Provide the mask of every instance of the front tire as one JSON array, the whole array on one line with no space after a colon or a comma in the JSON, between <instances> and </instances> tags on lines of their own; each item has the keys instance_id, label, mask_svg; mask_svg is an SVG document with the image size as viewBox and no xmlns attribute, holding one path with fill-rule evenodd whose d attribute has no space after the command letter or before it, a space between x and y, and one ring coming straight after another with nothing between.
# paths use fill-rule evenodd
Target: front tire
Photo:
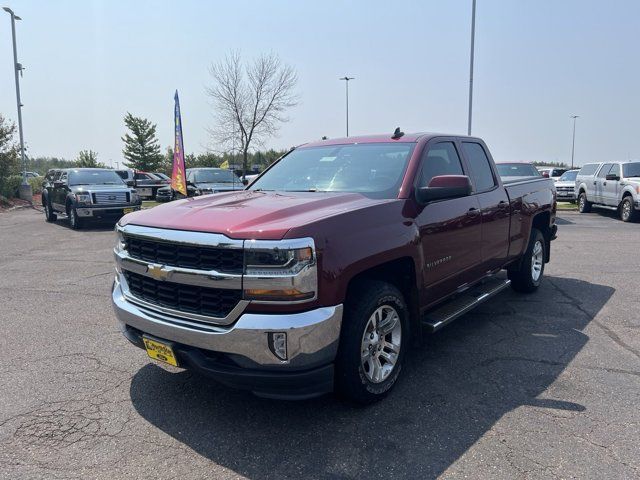
<instances>
[{"instance_id":1,"label":"front tire","mask_svg":"<svg viewBox=\"0 0 640 480\"><path fill-rule=\"evenodd\" d=\"M587 200L587 197L585 192L581 192L579 196L578 201L578 211L581 213L588 213L590 212L592 207L592 203Z\"/></svg>"},{"instance_id":2,"label":"front tire","mask_svg":"<svg viewBox=\"0 0 640 480\"><path fill-rule=\"evenodd\" d=\"M626 196L623 200L620 206L620 217L623 222L635 222L638 216L638 212L634 209L633 198L630 196Z\"/></svg>"},{"instance_id":3,"label":"front tire","mask_svg":"<svg viewBox=\"0 0 640 480\"><path fill-rule=\"evenodd\" d=\"M53 211L50 200L46 197L43 202L43 205L45 217L46 222L54 222L57 220L57 216Z\"/></svg>"},{"instance_id":4,"label":"front tire","mask_svg":"<svg viewBox=\"0 0 640 480\"><path fill-rule=\"evenodd\" d=\"M69 221L71 228L75 230L78 230L82 228L82 220L78 217L77 212L75 206L71 205L69 205L68 209L68 213Z\"/></svg>"},{"instance_id":5,"label":"front tire","mask_svg":"<svg viewBox=\"0 0 640 480\"><path fill-rule=\"evenodd\" d=\"M384 398L395 384L401 371L401 366L406 348L409 343L409 314L403 295L396 287L386 282L370 280L362 282L350 294L351 298L347 300L336 364L336 389L343 396L352 401L362 404L369 404Z\"/></svg>"},{"instance_id":6,"label":"front tire","mask_svg":"<svg viewBox=\"0 0 640 480\"><path fill-rule=\"evenodd\" d=\"M521 261L518 269L508 270L508 277L511 281L511 286L515 291L523 293L531 293L537 290L541 283L543 278L546 255L546 242L541 232L536 229L532 229L529 244Z\"/></svg>"}]
</instances>

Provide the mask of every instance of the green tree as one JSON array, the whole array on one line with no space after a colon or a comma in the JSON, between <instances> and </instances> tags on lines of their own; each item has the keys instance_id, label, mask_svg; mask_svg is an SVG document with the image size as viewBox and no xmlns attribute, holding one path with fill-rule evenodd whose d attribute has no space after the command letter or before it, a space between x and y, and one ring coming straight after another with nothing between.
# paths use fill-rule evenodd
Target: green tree
<instances>
[{"instance_id":1,"label":"green tree","mask_svg":"<svg viewBox=\"0 0 640 480\"><path fill-rule=\"evenodd\" d=\"M136 170L153 171L157 171L163 168L164 159L161 150L156 134L156 124L151 123L148 119L134 116L128 112L124 119L125 124L131 133L126 133L122 139L125 144L123 151L124 158L126 159L125 165Z\"/></svg>"},{"instance_id":2,"label":"green tree","mask_svg":"<svg viewBox=\"0 0 640 480\"><path fill-rule=\"evenodd\" d=\"M16 175L20 173L18 150L18 146L14 138L16 131L16 127L14 123L7 120L0 114L0 188L9 176Z\"/></svg>"},{"instance_id":3,"label":"green tree","mask_svg":"<svg viewBox=\"0 0 640 480\"><path fill-rule=\"evenodd\" d=\"M98 153L91 150L83 150L79 152L79 153L77 158L75 162L77 167L86 168L106 168L106 166L97 160Z\"/></svg>"}]
</instances>

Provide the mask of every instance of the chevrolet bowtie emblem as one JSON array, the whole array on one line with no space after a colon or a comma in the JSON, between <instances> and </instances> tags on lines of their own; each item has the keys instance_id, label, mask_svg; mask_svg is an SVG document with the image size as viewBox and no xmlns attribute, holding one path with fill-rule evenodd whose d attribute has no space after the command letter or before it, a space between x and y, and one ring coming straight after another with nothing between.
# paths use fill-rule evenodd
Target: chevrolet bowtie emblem
<instances>
[{"instance_id":1,"label":"chevrolet bowtie emblem","mask_svg":"<svg viewBox=\"0 0 640 480\"><path fill-rule=\"evenodd\" d=\"M156 280L163 281L167 280L171 272L170 270L166 269L166 267L162 265L155 264L151 264L147 266L147 271L150 276Z\"/></svg>"}]
</instances>

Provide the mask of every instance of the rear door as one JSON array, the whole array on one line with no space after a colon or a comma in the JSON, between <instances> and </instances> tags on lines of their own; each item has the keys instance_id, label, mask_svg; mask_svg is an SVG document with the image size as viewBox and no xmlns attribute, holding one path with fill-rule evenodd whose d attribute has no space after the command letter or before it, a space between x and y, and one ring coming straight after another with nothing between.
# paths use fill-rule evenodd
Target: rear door
<instances>
[{"instance_id":1,"label":"rear door","mask_svg":"<svg viewBox=\"0 0 640 480\"><path fill-rule=\"evenodd\" d=\"M435 201L419 207L415 221L419 229L423 255L423 287L421 293L423 305L430 304L454 292L459 287L478 278L478 269L481 263L481 226L480 207L477 196L471 195L466 197ZM432 178L439 175L469 175L464 169L456 143L454 139L439 139L430 141L421 157L421 165L416 181L415 188L427 186Z\"/></svg>"},{"instance_id":2,"label":"rear door","mask_svg":"<svg viewBox=\"0 0 640 480\"><path fill-rule=\"evenodd\" d=\"M471 174L470 176L474 185L474 193L478 200L481 208L482 230L481 253L484 272L500 268L504 265L508 256L509 246L510 216L509 198L505 189L501 186L493 163L485 146L477 141L463 140L461 144L463 153Z\"/></svg>"},{"instance_id":3,"label":"rear door","mask_svg":"<svg viewBox=\"0 0 640 480\"><path fill-rule=\"evenodd\" d=\"M620 164L614 163L611 167L608 172L606 172L605 177L603 181L603 204L611 206L618 206L621 172ZM616 175L617 180L607 180L606 175L612 175Z\"/></svg>"},{"instance_id":4,"label":"rear door","mask_svg":"<svg viewBox=\"0 0 640 480\"><path fill-rule=\"evenodd\" d=\"M606 175L610 169L612 165L611 163L604 163L594 178L593 182L593 194L591 195L587 194L588 198L590 195L594 200L589 199L589 200L600 204L604 203L604 194L603 189Z\"/></svg>"}]
</instances>

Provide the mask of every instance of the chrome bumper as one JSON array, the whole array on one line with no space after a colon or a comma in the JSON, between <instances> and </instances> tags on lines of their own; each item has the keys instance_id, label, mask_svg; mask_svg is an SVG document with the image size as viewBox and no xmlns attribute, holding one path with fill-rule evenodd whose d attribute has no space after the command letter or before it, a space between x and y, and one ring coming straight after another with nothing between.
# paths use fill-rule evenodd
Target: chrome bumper
<instances>
[{"instance_id":1,"label":"chrome bumper","mask_svg":"<svg viewBox=\"0 0 640 480\"><path fill-rule=\"evenodd\" d=\"M241 357L233 357L239 365L249 367L280 367L286 369L299 369L310 368L332 362L335 358L338 346L342 317L343 306L322 307L302 313L284 314L263 314L243 313L232 326L214 326L196 329L175 323L176 319L161 312L129 302L123 292L117 275L112 294L115 312L123 328L127 325L145 333L167 340L202 349ZM285 332L287 336L287 346L288 358L285 362L274 355L269 348L268 337L269 332Z\"/></svg>"},{"instance_id":2,"label":"chrome bumper","mask_svg":"<svg viewBox=\"0 0 640 480\"><path fill-rule=\"evenodd\" d=\"M80 206L76 207L76 212L79 217L92 217L96 215L99 215L103 212L113 210L121 210L130 208L134 211L140 210L141 205L137 204L135 205L114 205L110 206L90 207L84 207Z\"/></svg>"}]
</instances>

